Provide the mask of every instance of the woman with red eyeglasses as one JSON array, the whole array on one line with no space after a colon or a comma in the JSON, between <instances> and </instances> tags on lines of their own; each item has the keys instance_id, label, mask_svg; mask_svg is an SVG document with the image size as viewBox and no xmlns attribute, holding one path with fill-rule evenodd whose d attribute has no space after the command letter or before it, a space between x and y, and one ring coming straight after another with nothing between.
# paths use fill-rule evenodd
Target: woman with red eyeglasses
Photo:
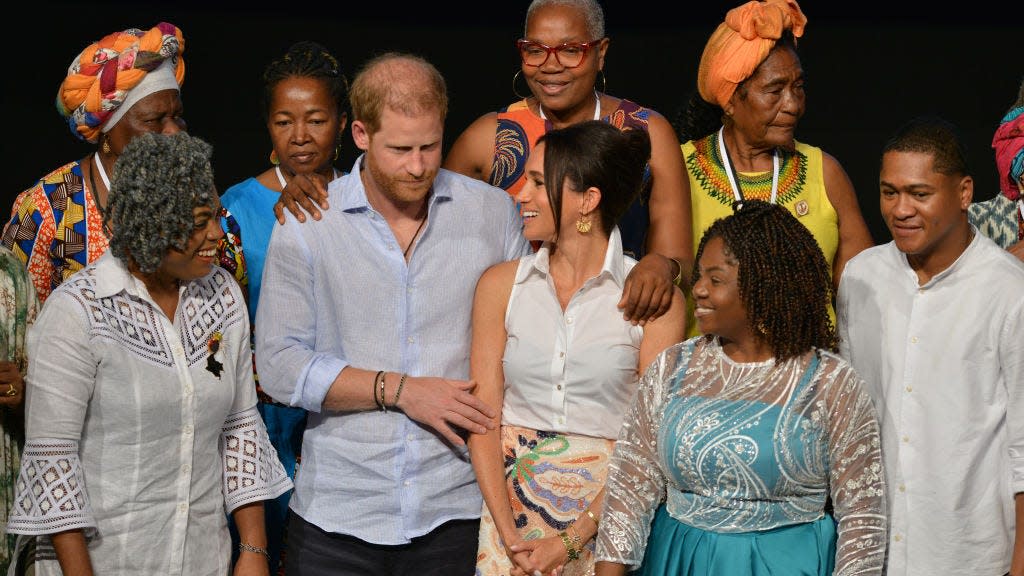
<instances>
[{"instance_id":1,"label":"woman with red eyeglasses","mask_svg":"<svg viewBox=\"0 0 1024 576\"><path fill-rule=\"evenodd\" d=\"M620 304L626 318L641 325L665 313L670 307L673 281L682 286L693 264L689 187L674 128L661 114L637 104L604 93L604 61L610 40L604 36L604 14L596 0L534 0L527 10L524 38L516 42L522 64L514 79L514 86L524 80L531 94L499 111L486 114L472 123L456 140L444 162L444 168L489 182L515 196L526 182L525 163L540 134L588 120L604 120L621 129L643 129L651 135L652 155L645 173L643 190L619 223L624 253L640 261L627 278Z\"/></svg>"}]
</instances>

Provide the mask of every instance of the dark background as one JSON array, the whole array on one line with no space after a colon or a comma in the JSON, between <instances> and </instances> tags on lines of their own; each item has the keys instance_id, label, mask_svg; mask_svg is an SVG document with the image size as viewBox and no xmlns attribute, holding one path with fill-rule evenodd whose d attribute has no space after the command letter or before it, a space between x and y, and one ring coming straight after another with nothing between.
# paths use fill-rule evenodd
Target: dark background
<instances>
[{"instance_id":1,"label":"dark background","mask_svg":"<svg viewBox=\"0 0 1024 576\"><path fill-rule=\"evenodd\" d=\"M164 20L181 27L186 42L183 99L190 132L214 144L214 169L220 190L266 169L271 148L259 109L261 72L265 64L299 40L317 40L338 56L350 80L364 60L386 49L411 51L430 59L448 79L450 102L444 149L478 116L513 102L512 77L520 64L512 42L521 35L527 2L330 2L278 2L273 9L238 2L96 3L38 2L18 8L29 12L27 18L8 17L3 109L13 126L3 141L5 207L12 206L15 195L58 166L89 153L93 148L72 136L53 102L69 63L86 45L111 32L131 27L147 29ZM964 133L976 179L975 200L989 199L999 191L990 138L1024 78L1024 27L1015 11L997 9L997 2L961 3L947 11L930 2L805 0L801 5L809 21L799 47L807 79L807 112L797 131L798 139L823 148L841 161L855 185L866 220L877 243L890 239L878 214L877 177L879 152L887 136L904 121L917 114L938 114L958 124ZM741 2L635 2L605 1L606 33L612 39L605 64L608 94L630 99L672 118L694 86L702 45L729 8ZM358 152L348 136L337 168L349 170Z\"/></svg>"}]
</instances>

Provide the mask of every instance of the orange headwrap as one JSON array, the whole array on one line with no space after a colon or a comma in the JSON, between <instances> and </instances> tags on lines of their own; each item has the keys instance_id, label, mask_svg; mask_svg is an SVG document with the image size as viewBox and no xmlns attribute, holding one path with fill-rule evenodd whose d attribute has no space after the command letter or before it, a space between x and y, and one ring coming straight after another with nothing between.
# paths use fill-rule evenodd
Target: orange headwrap
<instances>
[{"instance_id":1,"label":"orange headwrap","mask_svg":"<svg viewBox=\"0 0 1024 576\"><path fill-rule=\"evenodd\" d=\"M183 58L184 42L182 32L172 24L162 22L149 30L130 29L110 34L85 48L73 61L58 91L57 108L68 122L73 134L91 143L96 143L103 125L124 101L129 91L140 83L145 76L171 57L175 63L174 75L179 87L184 79L185 68Z\"/></svg>"},{"instance_id":2,"label":"orange headwrap","mask_svg":"<svg viewBox=\"0 0 1024 576\"><path fill-rule=\"evenodd\" d=\"M786 30L790 30L796 39L802 36L807 20L795 0L752 0L729 11L723 23L719 25L706 44L700 61L697 81L699 93L704 100L724 108L740 82L748 78L767 57L771 49Z\"/></svg>"}]
</instances>

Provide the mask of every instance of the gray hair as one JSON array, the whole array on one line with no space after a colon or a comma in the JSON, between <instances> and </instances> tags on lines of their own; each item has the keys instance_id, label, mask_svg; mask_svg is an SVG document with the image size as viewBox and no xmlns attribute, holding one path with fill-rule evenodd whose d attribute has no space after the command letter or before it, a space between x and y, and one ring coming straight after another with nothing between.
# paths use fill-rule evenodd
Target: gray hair
<instances>
[{"instance_id":1,"label":"gray hair","mask_svg":"<svg viewBox=\"0 0 1024 576\"><path fill-rule=\"evenodd\" d=\"M585 18L587 31L590 36L588 41L604 38L605 34L605 22L603 9L596 0L533 0L528 8L524 28L524 37L526 36L528 24L537 9L549 6L565 6L574 8L580 11Z\"/></svg>"},{"instance_id":2,"label":"gray hair","mask_svg":"<svg viewBox=\"0 0 1024 576\"><path fill-rule=\"evenodd\" d=\"M146 133L133 138L125 148L115 164L105 222L112 230L109 250L127 266L131 260L143 274L151 274L158 269L164 257L171 248L184 249L194 228L193 208L200 206L215 207L216 191L211 164L212 147L203 140L182 132L172 135Z\"/></svg>"}]
</instances>

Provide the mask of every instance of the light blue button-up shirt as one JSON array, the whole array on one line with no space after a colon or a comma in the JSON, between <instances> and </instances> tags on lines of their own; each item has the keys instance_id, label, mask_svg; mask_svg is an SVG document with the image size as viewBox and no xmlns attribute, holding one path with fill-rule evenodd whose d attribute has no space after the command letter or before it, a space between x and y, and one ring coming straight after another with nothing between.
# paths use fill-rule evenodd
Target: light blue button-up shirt
<instances>
[{"instance_id":1,"label":"light blue button-up shirt","mask_svg":"<svg viewBox=\"0 0 1024 576\"><path fill-rule=\"evenodd\" d=\"M310 410L290 508L302 518L328 532L347 534L374 544L397 545L427 533L448 520L480 517L482 501L466 448L449 446L438 433L409 419L399 411L323 412L322 403L335 378L346 367L468 380L473 295L479 275L489 266L530 253L513 200L503 190L443 169L437 174L429 200L427 223L407 264L388 224L368 202L360 177L361 155L350 173L328 185L330 208L320 221L297 222L293 217L273 230L264 267L261 303L257 311L257 370L268 393L276 400Z\"/></svg>"}]
</instances>

